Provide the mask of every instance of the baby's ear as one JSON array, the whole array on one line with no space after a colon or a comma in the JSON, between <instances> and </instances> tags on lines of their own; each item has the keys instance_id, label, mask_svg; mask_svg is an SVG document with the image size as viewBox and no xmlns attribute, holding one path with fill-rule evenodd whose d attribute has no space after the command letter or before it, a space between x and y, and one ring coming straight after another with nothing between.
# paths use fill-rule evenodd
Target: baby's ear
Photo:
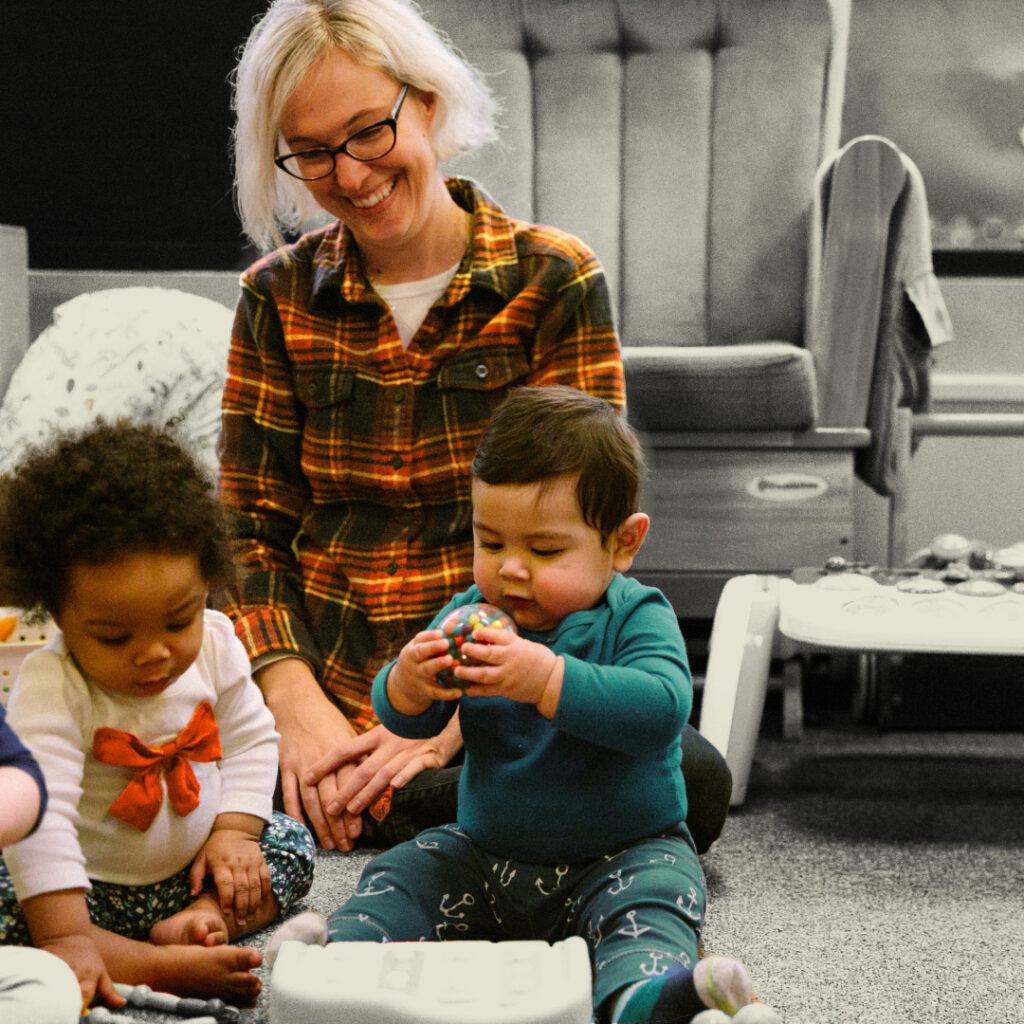
<instances>
[{"instance_id":1,"label":"baby's ear","mask_svg":"<svg viewBox=\"0 0 1024 1024\"><path fill-rule=\"evenodd\" d=\"M617 572L624 572L630 568L635 557L643 544L649 528L650 520L648 515L641 512L632 514L619 525L612 539L613 547L613 565Z\"/></svg>"}]
</instances>

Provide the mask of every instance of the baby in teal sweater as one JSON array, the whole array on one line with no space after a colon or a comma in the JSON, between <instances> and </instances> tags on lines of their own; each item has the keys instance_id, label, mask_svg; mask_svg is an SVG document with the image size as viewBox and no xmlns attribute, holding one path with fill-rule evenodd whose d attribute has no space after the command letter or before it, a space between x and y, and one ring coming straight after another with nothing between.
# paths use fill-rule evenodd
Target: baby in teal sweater
<instances>
[{"instance_id":1,"label":"baby in teal sweater","mask_svg":"<svg viewBox=\"0 0 1024 1024\"><path fill-rule=\"evenodd\" d=\"M687 1021L707 1007L734 1014L751 1000L750 979L740 962L724 957L698 958L706 895L703 873L686 822L686 793L679 759L680 735L690 713L693 686L676 614L661 592L624 576L647 535L649 517L638 509L644 466L640 443L621 417L601 400L567 387L515 389L496 414L472 464L474 586L454 598L375 680L372 701L383 725L402 737L433 737L458 712L465 744L457 823L427 831L372 860L354 898L334 914L328 927L331 941L451 939L561 939L580 934L588 943L594 968L593 1007L600 1022ZM519 632L479 627L462 649L476 664L455 663L438 625L455 608L484 600L513 618ZM460 688L443 686L437 674L451 668Z\"/></svg>"}]
</instances>

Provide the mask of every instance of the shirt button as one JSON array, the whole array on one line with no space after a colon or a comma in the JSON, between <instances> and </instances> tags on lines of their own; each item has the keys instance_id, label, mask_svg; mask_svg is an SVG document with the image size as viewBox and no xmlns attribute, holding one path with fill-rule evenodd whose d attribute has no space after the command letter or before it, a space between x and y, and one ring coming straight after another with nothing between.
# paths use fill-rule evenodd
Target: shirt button
<instances>
[{"instance_id":1,"label":"shirt button","mask_svg":"<svg viewBox=\"0 0 1024 1024\"><path fill-rule=\"evenodd\" d=\"M401 456L396 453L392 458L391 463L394 469L398 469L402 467L403 463L403 460Z\"/></svg>"},{"instance_id":2,"label":"shirt button","mask_svg":"<svg viewBox=\"0 0 1024 1024\"><path fill-rule=\"evenodd\" d=\"M397 405L402 404L405 398L405 393L404 389L400 389L395 392L394 397L394 403Z\"/></svg>"},{"instance_id":3,"label":"shirt button","mask_svg":"<svg viewBox=\"0 0 1024 1024\"><path fill-rule=\"evenodd\" d=\"M480 380L484 380L488 377L489 373L487 365L482 363L475 366L475 374Z\"/></svg>"},{"instance_id":4,"label":"shirt button","mask_svg":"<svg viewBox=\"0 0 1024 1024\"><path fill-rule=\"evenodd\" d=\"M393 575L398 571L398 566L396 561L392 560L386 565L386 570L389 575Z\"/></svg>"}]
</instances>

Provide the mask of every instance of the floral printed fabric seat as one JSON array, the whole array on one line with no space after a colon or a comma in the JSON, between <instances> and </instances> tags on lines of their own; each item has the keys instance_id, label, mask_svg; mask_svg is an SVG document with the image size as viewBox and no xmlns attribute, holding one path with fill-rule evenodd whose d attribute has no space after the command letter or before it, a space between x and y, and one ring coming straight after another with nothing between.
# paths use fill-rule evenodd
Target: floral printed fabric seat
<instances>
[{"instance_id":1,"label":"floral printed fabric seat","mask_svg":"<svg viewBox=\"0 0 1024 1024\"><path fill-rule=\"evenodd\" d=\"M231 334L232 311L214 300L172 289L129 286L81 294L54 309L52 324L40 333L15 370L0 409L0 472L10 471L28 445L44 440L53 430L83 427L99 418L126 417L139 422L174 426L211 473L217 472L216 444L220 426L220 406Z\"/></svg>"}]
</instances>

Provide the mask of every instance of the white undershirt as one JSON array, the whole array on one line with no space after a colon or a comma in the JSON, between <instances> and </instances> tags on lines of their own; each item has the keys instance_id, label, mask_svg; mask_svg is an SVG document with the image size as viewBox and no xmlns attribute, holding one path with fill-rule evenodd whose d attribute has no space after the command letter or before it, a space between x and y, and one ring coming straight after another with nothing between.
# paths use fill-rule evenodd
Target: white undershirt
<instances>
[{"instance_id":1,"label":"white undershirt","mask_svg":"<svg viewBox=\"0 0 1024 1024\"><path fill-rule=\"evenodd\" d=\"M420 280L393 284L370 283L374 290L388 306L396 323L403 347L407 347L432 306L443 294L459 267L461 260L436 276Z\"/></svg>"}]
</instances>

